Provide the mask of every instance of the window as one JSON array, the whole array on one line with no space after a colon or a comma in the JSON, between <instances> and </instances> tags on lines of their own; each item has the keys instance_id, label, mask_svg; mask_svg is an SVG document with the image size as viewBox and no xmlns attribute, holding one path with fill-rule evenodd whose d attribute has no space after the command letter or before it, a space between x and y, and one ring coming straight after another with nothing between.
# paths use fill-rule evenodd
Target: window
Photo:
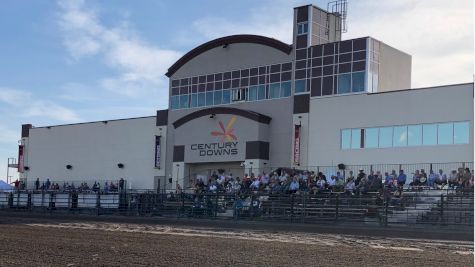
<instances>
[{"instance_id":1,"label":"window","mask_svg":"<svg viewBox=\"0 0 475 267\"><path fill-rule=\"evenodd\" d=\"M350 149L351 139L351 130L347 129L348 130L342 130L341 139L341 148L344 149Z\"/></svg>"},{"instance_id":2,"label":"window","mask_svg":"<svg viewBox=\"0 0 475 267\"><path fill-rule=\"evenodd\" d=\"M253 86L249 87L249 101L256 101L258 99L257 96L258 90L258 86Z\"/></svg>"},{"instance_id":3,"label":"window","mask_svg":"<svg viewBox=\"0 0 475 267\"><path fill-rule=\"evenodd\" d=\"M198 96L198 107L200 107L205 106L205 102L206 98L205 93L199 93Z\"/></svg>"},{"instance_id":4,"label":"window","mask_svg":"<svg viewBox=\"0 0 475 267\"><path fill-rule=\"evenodd\" d=\"M411 146L415 146L422 145L422 125L409 125L408 128L408 145Z\"/></svg>"},{"instance_id":5,"label":"window","mask_svg":"<svg viewBox=\"0 0 475 267\"><path fill-rule=\"evenodd\" d=\"M192 94L191 97L191 107L197 107L198 105L198 95L196 94Z\"/></svg>"},{"instance_id":6,"label":"window","mask_svg":"<svg viewBox=\"0 0 475 267\"><path fill-rule=\"evenodd\" d=\"M338 94L341 94L350 93L351 85L351 74L341 74L339 75L338 76Z\"/></svg>"},{"instance_id":7,"label":"window","mask_svg":"<svg viewBox=\"0 0 475 267\"><path fill-rule=\"evenodd\" d=\"M188 95L181 95L180 98L180 108L188 108L189 106L189 102Z\"/></svg>"},{"instance_id":8,"label":"window","mask_svg":"<svg viewBox=\"0 0 475 267\"><path fill-rule=\"evenodd\" d=\"M378 140L379 128L366 128L365 131L365 148L377 148L378 146Z\"/></svg>"},{"instance_id":9,"label":"window","mask_svg":"<svg viewBox=\"0 0 475 267\"><path fill-rule=\"evenodd\" d=\"M437 143L437 124L424 124L423 127L423 145L436 145Z\"/></svg>"},{"instance_id":10,"label":"window","mask_svg":"<svg viewBox=\"0 0 475 267\"><path fill-rule=\"evenodd\" d=\"M295 93L299 93L307 91L306 90L306 81L304 80L296 80L295 83Z\"/></svg>"},{"instance_id":11,"label":"window","mask_svg":"<svg viewBox=\"0 0 475 267\"><path fill-rule=\"evenodd\" d=\"M365 72L355 72L357 73L352 73L352 92L360 92L364 91L365 79Z\"/></svg>"},{"instance_id":12,"label":"window","mask_svg":"<svg viewBox=\"0 0 475 267\"><path fill-rule=\"evenodd\" d=\"M438 140L437 144L442 145L453 144L453 123L440 123L442 124L438 124L438 135L437 133Z\"/></svg>"},{"instance_id":13,"label":"window","mask_svg":"<svg viewBox=\"0 0 475 267\"><path fill-rule=\"evenodd\" d=\"M214 91L214 105L218 105L222 103L222 91L220 90L216 90L218 91Z\"/></svg>"},{"instance_id":14,"label":"window","mask_svg":"<svg viewBox=\"0 0 475 267\"><path fill-rule=\"evenodd\" d=\"M261 85L259 86L258 87L258 100L261 100L266 99L266 87L265 85Z\"/></svg>"},{"instance_id":15,"label":"window","mask_svg":"<svg viewBox=\"0 0 475 267\"><path fill-rule=\"evenodd\" d=\"M393 135L393 128L391 127L383 127L379 129L379 147L381 148L385 148L392 147Z\"/></svg>"},{"instance_id":16,"label":"window","mask_svg":"<svg viewBox=\"0 0 475 267\"><path fill-rule=\"evenodd\" d=\"M308 33L308 23L306 22L302 23L297 24L297 35L300 35Z\"/></svg>"},{"instance_id":17,"label":"window","mask_svg":"<svg viewBox=\"0 0 475 267\"><path fill-rule=\"evenodd\" d=\"M280 96L280 83L273 83L275 84L270 84L269 91L269 97L270 99L277 98Z\"/></svg>"},{"instance_id":18,"label":"window","mask_svg":"<svg viewBox=\"0 0 475 267\"><path fill-rule=\"evenodd\" d=\"M393 146L396 147L400 147L407 146L407 126L395 126L393 132Z\"/></svg>"},{"instance_id":19,"label":"window","mask_svg":"<svg viewBox=\"0 0 475 267\"><path fill-rule=\"evenodd\" d=\"M172 96L171 99L171 109L179 109L179 96Z\"/></svg>"},{"instance_id":20,"label":"window","mask_svg":"<svg viewBox=\"0 0 475 267\"><path fill-rule=\"evenodd\" d=\"M469 144L469 122L456 122L453 127L454 137L453 143L456 144Z\"/></svg>"},{"instance_id":21,"label":"window","mask_svg":"<svg viewBox=\"0 0 475 267\"><path fill-rule=\"evenodd\" d=\"M230 103L231 96L230 95L230 90L223 90L222 102L223 104L227 104Z\"/></svg>"},{"instance_id":22,"label":"window","mask_svg":"<svg viewBox=\"0 0 475 267\"><path fill-rule=\"evenodd\" d=\"M246 96L247 88L240 88L238 89L232 89L232 93L231 97L232 101L244 101L248 98Z\"/></svg>"},{"instance_id":23,"label":"window","mask_svg":"<svg viewBox=\"0 0 475 267\"><path fill-rule=\"evenodd\" d=\"M291 82L289 81L287 82L282 82L281 85L281 95L279 96L283 97L287 97L291 95Z\"/></svg>"},{"instance_id":24,"label":"window","mask_svg":"<svg viewBox=\"0 0 475 267\"><path fill-rule=\"evenodd\" d=\"M351 147L352 149L356 149L361 147L361 130L359 129L352 129L351 132Z\"/></svg>"},{"instance_id":25,"label":"window","mask_svg":"<svg viewBox=\"0 0 475 267\"><path fill-rule=\"evenodd\" d=\"M213 105L213 97L214 99L213 93L211 90L210 92L206 92L206 106L210 106Z\"/></svg>"}]
</instances>

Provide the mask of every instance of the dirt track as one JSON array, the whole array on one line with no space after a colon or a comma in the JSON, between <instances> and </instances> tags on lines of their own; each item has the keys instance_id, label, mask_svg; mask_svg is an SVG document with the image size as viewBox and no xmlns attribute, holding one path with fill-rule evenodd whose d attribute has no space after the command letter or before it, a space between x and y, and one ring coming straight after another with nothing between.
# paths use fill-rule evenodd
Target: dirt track
<instances>
[{"instance_id":1,"label":"dirt track","mask_svg":"<svg viewBox=\"0 0 475 267\"><path fill-rule=\"evenodd\" d=\"M233 265L258 266L320 266L324 265L369 266L473 266L473 242L420 240L349 236L329 234L275 232L244 230L231 231L214 228L192 227L182 227L146 224L89 222L25 222L0 224L0 266L7 266L129 266L133 265L178 266L229 266Z\"/></svg>"}]
</instances>

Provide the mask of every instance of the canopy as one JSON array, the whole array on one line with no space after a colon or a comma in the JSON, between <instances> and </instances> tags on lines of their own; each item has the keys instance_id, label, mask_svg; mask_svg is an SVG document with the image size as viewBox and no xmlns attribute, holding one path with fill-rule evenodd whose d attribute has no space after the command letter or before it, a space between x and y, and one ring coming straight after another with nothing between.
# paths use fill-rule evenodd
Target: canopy
<instances>
[{"instance_id":1,"label":"canopy","mask_svg":"<svg viewBox=\"0 0 475 267\"><path fill-rule=\"evenodd\" d=\"M13 189L13 186L12 186L8 184L2 180L0 180L0 190L9 190Z\"/></svg>"}]
</instances>

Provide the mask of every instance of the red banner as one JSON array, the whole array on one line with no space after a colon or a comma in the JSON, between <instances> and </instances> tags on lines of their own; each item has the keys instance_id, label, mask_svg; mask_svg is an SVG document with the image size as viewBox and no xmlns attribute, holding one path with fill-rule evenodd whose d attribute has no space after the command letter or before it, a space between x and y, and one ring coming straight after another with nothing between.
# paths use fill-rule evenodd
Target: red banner
<instances>
[{"instance_id":1,"label":"red banner","mask_svg":"<svg viewBox=\"0 0 475 267\"><path fill-rule=\"evenodd\" d=\"M293 155L293 159L294 165L300 165L300 146L301 136L300 138L301 132L301 125L295 125L294 134L294 144Z\"/></svg>"},{"instance_id":2,"label":"red banner","mask_svg":"<svg viewBox=\"0 0 475 267\"><path fill-rule=\"evenodd\" d=\"M23 151L24 147L23 145L19 145L18 163L18 172L23 173L24 171L24 158Z\"/></svg>"}]
</instances>

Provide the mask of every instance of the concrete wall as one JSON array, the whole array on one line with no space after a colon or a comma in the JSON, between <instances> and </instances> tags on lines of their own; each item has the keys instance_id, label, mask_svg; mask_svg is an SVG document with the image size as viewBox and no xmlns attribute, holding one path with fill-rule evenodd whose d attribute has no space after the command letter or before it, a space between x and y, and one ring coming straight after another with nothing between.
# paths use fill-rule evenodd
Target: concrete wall
<instances>
[{"instance_id":1,"label":"concrete wall","mask_svg":"<svg viewBox=\"0 0 475 267\"><path fill-rule=\"evenodd\" d=\"M25 163L31 168L27 173L28 182L31 187L38 176L42 180L48 178L54 181L72 181L117 180L121 178L127 179L128 187L139 189L148 188L154 188L154 176L164 176L164 169L158 169L154 168L155 136L163 134L156 125L155 117L141 118L110 121L107 124L100 122L36 128L31 129L27 149L29 153ZM165 146L162 146L162 167L166 159L165 154ZM118 162L124 164L123 170L117 167ZM68 164L73 166L71 170L65 169ZM163 136L162 141L167 137ZM164 132L165 127L161 127Z\"/></svg>"},{"instance_id":2,"label":"concrete wall","mask_svg":"<svg viewBox=\"0 0 475 267\"><path fill-rule=\"evenodd\" d=\"M412 57L408 54L389 46L379 41L380 47L380 53L379 76L379 83L378 92L390 91L406 89L411 89L411 77Z\"/></svg>"},{"instance_id":3,"label":"concrete wall","mask_svg":"<svg viewBox=\"0 0 475 267\"><path fill-rule=\"evenodd\" d=\"M450 162L473 161L473 107L473 84L463 84L430 88L370 94L365 94L346 96L336 96L324 98L314 98L310 100L310 110L309 165L335 165L340 163L349 164L378 164L401 163L441 163ZM462 145L419 146L413 147L342 150L340 143L341 129L429 123L452 121L470 121L470 144Z\"/></svg>"}]
</instances>

